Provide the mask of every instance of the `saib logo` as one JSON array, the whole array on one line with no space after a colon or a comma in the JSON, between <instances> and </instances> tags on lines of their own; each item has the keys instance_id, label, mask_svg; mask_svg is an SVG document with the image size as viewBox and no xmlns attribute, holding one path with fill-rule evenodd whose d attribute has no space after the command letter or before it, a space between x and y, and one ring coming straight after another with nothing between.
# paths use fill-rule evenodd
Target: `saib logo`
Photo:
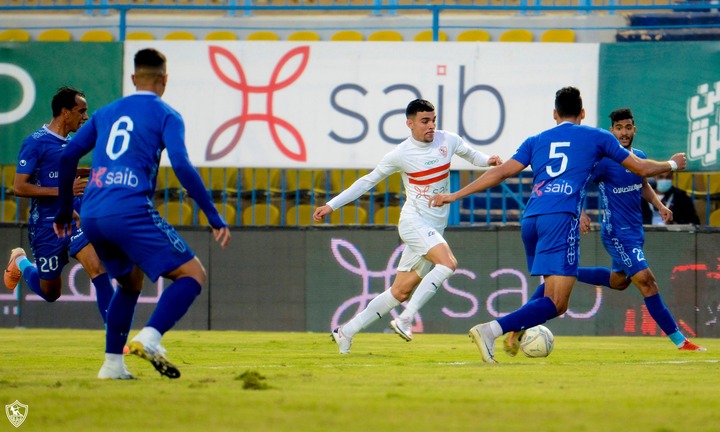
<instances>
[{"instance_id":1,"label":"saib logo","mask_svg":"<svg viewBox=\"0 0 720 432\"><path fill-rule=\"evenodd\" d=\"M274 115L273 110L273 97L274 93L289 86L297 80L305 70L309 60L309 46L303 46L295 48L287 52L278 62L267 85L252 85L248 83L242 66L238 59L227 49L217 46L209 46L210 62L213 70L223 83L240 92L239 96L242 100L242 110L240 114L224 122L212 135L209 140L206 151L206 160L210 161L221 159L232 151L239 143L246 125L252 121L260 121L266 123L274 143L285 156L294 161L303 162L307 160L306 147L303 138L297 129L287 121ZM260 94L266 96L266 113L249 113L249 99L251 94ZM300 63L295 71L290 73L288 77L280 81L279 77L284 73L283 69L294 57L299 57ZM278 132L279 128L284 129L295 141L295 151L285 143ZM233 66L235 75L231 77L223 71L218 63L223 59ZM228 144L219 143L219 139L224 133L234 127L234 132Z\"/></svg>"},{"instance_id":2,"label":"saib logo","mask_svg":"<svg viewBox=\"0 0 720 432\"><path fill-rule=\"evenodd\" d=\"M568 183L564 181L557 182L553 182L549 183L542 188L542 192L537 195L543 195L541 193L560 194L571 195L573 192L573 187Z\"/></svg>"}]
</instances>

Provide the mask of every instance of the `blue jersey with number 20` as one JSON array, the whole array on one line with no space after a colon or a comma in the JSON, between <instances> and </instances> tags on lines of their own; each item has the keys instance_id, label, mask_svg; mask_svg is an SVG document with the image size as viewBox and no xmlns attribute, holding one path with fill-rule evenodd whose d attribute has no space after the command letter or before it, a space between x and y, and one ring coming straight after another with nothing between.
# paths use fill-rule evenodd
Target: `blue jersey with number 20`
<instances>
[{"instance_id":1,"label":"blue jersey with number 20","mask_svg":"<svg viewBox=\"0 0 720 432\"><path fill-rule=\"evenodd\" d=\"M512 158L526 166L530 165L534 174L533 190L525 210L524 217L556 213L569 213L579 216L587 185L594 168L603 157L608 157L621 164L630 154L609 131L591 127L564 122L555 127L527 139L519 148Z\"/></svg>"}]
</instances>

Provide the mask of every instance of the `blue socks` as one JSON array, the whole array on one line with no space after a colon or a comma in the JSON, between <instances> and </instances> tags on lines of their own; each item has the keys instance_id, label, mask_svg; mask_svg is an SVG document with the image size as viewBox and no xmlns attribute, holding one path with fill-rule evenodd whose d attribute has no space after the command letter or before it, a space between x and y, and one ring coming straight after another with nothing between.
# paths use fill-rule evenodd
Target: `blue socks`
<instances>
[{"instance_id":1,"label":"blue socks","mask_svg":"<svg viewBox=\"0 0 720 432\"><path fill-rule=\"evenodd\" d=\"M171 328L182 318L201 291L201 285L194 279L190 277L183 277L175 281L163 292L153 313L146 326L155 328L162 335Z\"/></svg>"},{"instance_id":2,"label":"blue socks","mask_svg":"<svg viewBox=\"0 0 720 432\"><path fill-rule=\"evenodd\" d=\"M518 331L536 326L556 317L558 313L556 306L549 297L544 297L530 301L516 311L497 319L504 333L511 331Z\"/></svg>"},{"instance_id":3,"label":"blue socks","mask_svg":"<svg viewBox=\"0 0 720 432\"><path fill-rule=\"evenodd\" d=\"M577 280L581 282L593 285L600 286L610 287L610 283L611 269L604 267L579 267L578 270Z\"/></svg>"},{"instance_id":4,"label":"blue socks","mask_svg":"<svg viewBox=\"0 0 720 432\"><path fill-rule=\"evenodd\" d=\"M134 313L138 298L140 293L123 289L122 287L118 287L109 304L107 312L106 335L106 353L115 354L122 354L133 321Z\"/></svg>"},{"instance_id":5,"label":"blue socks","mask_svg":"<svg viewBox=\"0 0 720 432\"><path fill-rule=\"evenodd\" d=\"M98 308L104 323L107 323L107 310L114 294L114 290L110 278L106 272L92 279L92 282L95 288L97 303Z\"/></svg>"},{"instance_id":6,"label":"blue socks","mask_svg":"<svg viewBox=\"0 0 720 432\"><path fill-rule=\"evenodd\" d=\"M35 266L28 260L24 258L18 267L21 271L24 279L28 285L31 290L46 301L49 301L45 294L41 291L40 284L39 272Z\"/></svg>"},{"instance_id":7,"label":"blue socks","mask_svg":"<svg viewBox=\"0 0 720 432\"><path fill-rule=\"evenodd\" d=\"M538 286L534 292L528 300L528 303L534 300L536 300L544 297L545 283L543 283Z\"/></svg>"},{"instance_id":8,"label":"blue socks","mask_svg":"<svg viewBox=\"0 0 720 432\"><path fill-rule=\"evenodd\" d=\"M659 293L645 298L644 301L649 313L666 335L670 338L672 342L679 346L684 342L685 338L680 331L672 315L663 302Z\"/></svg>"}]
</instances>

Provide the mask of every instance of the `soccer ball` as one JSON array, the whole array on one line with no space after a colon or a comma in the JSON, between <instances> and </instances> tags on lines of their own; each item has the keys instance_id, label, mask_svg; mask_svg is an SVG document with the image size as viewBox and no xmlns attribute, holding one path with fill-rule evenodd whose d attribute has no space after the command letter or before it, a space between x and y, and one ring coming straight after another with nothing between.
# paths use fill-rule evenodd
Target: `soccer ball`
<instances>
[{"instance_id":1,"label":"soccer ball","mask_svg":"<svg viewBox=\"0 0 720 432\"><path fill-rule=\"evenodd\" d=\"M554 344L554 337L552 333L548 328L540 325L527 329L521 340L520 349L527 357L536 358L547 357L552 352Z\"/></svg>"}]
</instances>

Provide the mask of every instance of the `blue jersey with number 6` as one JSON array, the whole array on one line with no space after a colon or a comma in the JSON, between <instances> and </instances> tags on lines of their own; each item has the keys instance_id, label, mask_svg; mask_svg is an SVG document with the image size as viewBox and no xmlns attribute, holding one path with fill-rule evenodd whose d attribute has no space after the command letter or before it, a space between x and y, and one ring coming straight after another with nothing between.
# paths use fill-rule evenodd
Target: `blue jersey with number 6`
<instances>
[{"instance_id":1,"label":"blue jersey with number 6","mask_svg":"<svg viewBox=\"0 0 720 432\"><path fill-rule=\"evenodd\" d=\"M81 128L65 151L68 161L88 152L94 148L91 175L84 194L81 216L95 218L115 215L146 213L153 208L153 196L161 153L165 148L177 176L190 195L208 217L209 224L216 229L227 225L212 203L199 175L190 162L184 140L184 123L180 115L157 95L146 91L140 91L135 94L118 100L98 110L88 122Z\"/></svg>"},{"instance_id":2,"label":"blue jersey with number 6","mask_svg":"<svg viewBox=\"0 0 720 432\"><path fill-rule=\"evenodd\" d=\"M512 158L526 166L531 166L534 175L533 190L525 210L524 217L556 213L569 213L579 216L587 185L594 168L603 157L608 157L620 163L628 157L629 153L609 131L586 126L563 122L557 126L527 139L519 148Z\"/></svg>"}]
</instances>

